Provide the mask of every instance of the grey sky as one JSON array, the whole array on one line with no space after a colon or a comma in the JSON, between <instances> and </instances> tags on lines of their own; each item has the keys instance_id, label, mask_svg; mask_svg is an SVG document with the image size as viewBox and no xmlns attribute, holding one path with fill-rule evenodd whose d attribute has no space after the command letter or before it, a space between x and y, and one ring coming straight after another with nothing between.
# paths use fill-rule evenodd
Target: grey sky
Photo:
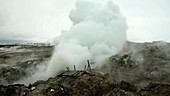
<instances>
[{"instance_id":1,"label":"grey sky","mask_svg":"<svg viewBox=\"0 0 170 96\"><path fill-rule=\"evenodd\" d=\"M71 25L71 23L68 17L68 15L71 10L74 6L74 4L76 0L0 0L0 39L17 39L26 40L24 39L31 40L42 41L53 38L54 37L60 34L61 30L68 30ZM119 5L120 9L125 16L126 16L129 27L127 34L128 40L135 41L148 41L159 40L170 41L170 10L169 6L170 4L170 0L113 0L114 2L115 3ZM104 2L108 0L96 0L96 1L105 3Z\"/></svg>"},{"instance_id":2,"label":"grey sky","mask_svg":"<svg viewBox=\"0 0 170 96\"><path fill-rule=\"evenodd\" d=\"M120 5L122 12L127 18L127 21L129 26L128 35L128 39L134 41L148 41L159 40L170 41L170 26L169 28L170 22L170 10L169 6L170 4L170 0L129 0L115 0L118 5Z\"/></svg>"}]
</instances>

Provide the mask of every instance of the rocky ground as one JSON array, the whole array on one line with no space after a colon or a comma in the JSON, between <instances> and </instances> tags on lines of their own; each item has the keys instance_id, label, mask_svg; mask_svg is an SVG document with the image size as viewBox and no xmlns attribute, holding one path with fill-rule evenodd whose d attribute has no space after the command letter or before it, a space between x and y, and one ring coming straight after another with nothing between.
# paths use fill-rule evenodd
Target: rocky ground
<instances>
[{"instance_id":1,"label":"rocky ground","mask_svg":"<svg viewBox=\"0 0 170 96\"><path fill-rule=\"evenodd\" d=\"M151 82L170 83L170 44L165 42L161 42L145 43L137 43L127 42L127 43L124 48L120 53L110 57L106 64L102 67L103 72L107 73L111 80L114 80L114 82L120 81L122 80L127 81L138 86L144 87L148 85ZM118 77L116 78L113 77Z\"/></svg>"},{"instance_id":2,"label":"rocky ground","mask_svg":"<svg viewBox=\"0 0 170 96\"><path fill-rule=\"evenodd\" d=\"M155 83L151 83L146 87L142 89L139 90L137 87L127 82L123 81L119 83L112 83L108 80L107 80L103 74L98 71L92 70L90 71L86 70L84 71L67 71L53 78L50 78L46 81L38 81L31 85L27 86L19 84L15 85L4 86L0 86L0 96L169 96L170 94L170 85L166 84Z\"/></svg>"},{"instance_id":3,"label":"rocky ground","mask_svg":"<svg viewBox=\"0 0 170 96\"><path fill-rule=\"evenodd\" d=\"M32 75L30 74L29 74L28 70L31 70L31 68L36 66L40 64L45 61L48 61L50 58L52 54L53 50L53 46L37 45L0 45L0 85L5 85L12 84L14 82L27 75Z\"/></svg>"},{"instance_id":4,"label":"rocky ground","mask_svg":"<svg viewBox=\"0 0 170 96\"><path fill-rule=\"evenodd\" d=\"M34 83L27 86L21 84L9 85L18 80L23 76L29 75L27 71L33 66L34 67L40 64L45 61L49 60L52 54L53 50L53 46L38 46L40 47L34 46L0 46L0 91L0 96L170 96L170 44L165 42L140 43L127 42L122 50L117 55L111 56L101 68L97 68L92 70L66 71L54 77L47 80L40 80Z\"/></svg>"}]
</instances>

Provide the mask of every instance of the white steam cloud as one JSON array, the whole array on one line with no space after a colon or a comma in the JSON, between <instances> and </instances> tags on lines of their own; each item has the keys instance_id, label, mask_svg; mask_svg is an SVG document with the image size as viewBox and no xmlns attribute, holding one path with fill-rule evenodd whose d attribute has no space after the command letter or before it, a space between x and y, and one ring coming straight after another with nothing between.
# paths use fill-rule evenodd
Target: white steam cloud
<instances>
[{"instance_id":1,"label":"white steam cloud","mask_svg":"<svg viewBox=\"0 0 170 96\"><path fill-rule=\"evenodd\" d=\"M48 76L53 76L57 74L60 71L64 69L65 69L68 65L71 69L75 64L78 69L82 69L86 63L86 60L91 60L95 62L95 66L100 66L105 59L110 56L118 52L122 47L126 40L126 36L127 26L125 18L120 12L119 7L114 4L111 0L107 2L108 3L104 5L88 0L78 0L76 3L76 8L72 10L69 16L70 19L73 23L72 27L67 31L62 32L60 36L55 39L56 47L55 52L46 72Z\"/></svg>"}]
</instances>

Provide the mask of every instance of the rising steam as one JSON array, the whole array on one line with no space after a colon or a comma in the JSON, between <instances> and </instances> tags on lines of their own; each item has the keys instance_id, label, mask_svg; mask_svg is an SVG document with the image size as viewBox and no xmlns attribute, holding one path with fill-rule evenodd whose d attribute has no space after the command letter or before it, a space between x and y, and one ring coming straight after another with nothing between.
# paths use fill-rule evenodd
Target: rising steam
<instances>
[{"instance_id":1,"label":"rising steam","mask_svg":"<svg viewBox=\"0 0 170 96\"><path fill-rule=\"evenodd\" d=\"M105 59L110 56L117 53L122 47L126 40L126 36L127 26L125 18L120 12L119 7L114 4L111 0L107 2L108 3L104 5L93 2L89 0L78 0L76 3L76 8L71 11L69 17L73 24L71 28L68 31L62 32L60 36L56 38L55 43L56 43L56 47L55 52L46 72L48 76L52 76L56 75L59 71L63 70L67 65L71 68L75 65L76 65L78 69L82 69L86 63L87 59L91 60L95 62L95 66L100 66Z\"/></svg>"}]
</instances>

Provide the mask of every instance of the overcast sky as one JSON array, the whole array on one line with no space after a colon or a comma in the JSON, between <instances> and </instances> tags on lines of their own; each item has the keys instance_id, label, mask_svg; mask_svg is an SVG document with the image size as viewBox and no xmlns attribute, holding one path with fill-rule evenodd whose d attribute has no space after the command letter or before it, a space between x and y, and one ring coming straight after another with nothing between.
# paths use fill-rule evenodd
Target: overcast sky
<instances>
[{"instance_id":1,"label":"overcast sky","mask_svg":"<svg viewBox=\"0 0 170 96\"><path fill-rule=\"evenodd\" d=\"M8 39L13 40L11 39L28 40L43 41L51 39L59 35L62 30L68 30L72 23L70 21L68 17L69 13L74 6L74 4L76 0L0 0L0 39ZM169 9L170 4L170 0L113 0L120 8L121 11L126 17L129 28L127 34L127 36L128 40L133 41L150 41L159 40L170 41L170 7ZM96 0L96 1L105 3L108 0Z\"/></svg>"}]
</instances>

